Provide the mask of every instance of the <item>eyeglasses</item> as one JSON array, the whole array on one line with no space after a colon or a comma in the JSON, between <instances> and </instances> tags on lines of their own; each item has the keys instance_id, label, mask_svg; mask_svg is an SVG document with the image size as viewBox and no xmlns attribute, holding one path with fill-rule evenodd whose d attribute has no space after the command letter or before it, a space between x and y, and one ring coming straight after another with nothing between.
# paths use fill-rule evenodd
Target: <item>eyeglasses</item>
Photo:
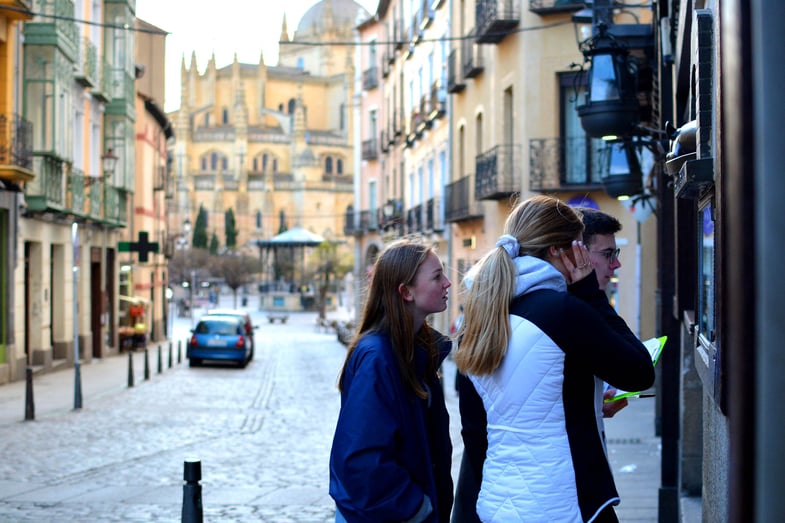
<instances>
[{"instance_id":1,"label":"eyeglasses","mask_svg":"<svg viewBox=\"0 0 785 523\"><path fill-rule=\"evenodd\" d=\"M620 248L612 249L611 248L599 251L589 251L592 253L601 255L610 263L617 260L619 256L620 252Z\"/></svg>"}]
</instances>

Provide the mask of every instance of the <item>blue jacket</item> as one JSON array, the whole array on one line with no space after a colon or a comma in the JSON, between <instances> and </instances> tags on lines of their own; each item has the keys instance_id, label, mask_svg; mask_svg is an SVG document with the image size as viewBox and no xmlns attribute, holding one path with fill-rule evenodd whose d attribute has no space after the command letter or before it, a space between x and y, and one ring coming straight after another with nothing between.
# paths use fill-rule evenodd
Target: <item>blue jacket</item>
<instances>
[{"instance_id":1,"label":"blue jacket","mask_svg":"<svg viewBox=\"0 0 785 523\"><path fill-rule=\"evenodd\" d=\"M423 383L430 394L427 400L418 398L403 385L388 335L374 333L365 335L356 347L346 367L341 398L341 405L330 457L330 493L343 517L349 522L398 522L410 520L418 511L426 496L433 507L431 514L421 521L430 522L448 522L454 494L450 475L452 447L449 432L449 419L444 400L443 386L438 376L423 376L427 361L425 350L416 351L416 364ZM440 364L451 349L450 340L435 332L440 340Z\"/></svg>"}]
</instances>

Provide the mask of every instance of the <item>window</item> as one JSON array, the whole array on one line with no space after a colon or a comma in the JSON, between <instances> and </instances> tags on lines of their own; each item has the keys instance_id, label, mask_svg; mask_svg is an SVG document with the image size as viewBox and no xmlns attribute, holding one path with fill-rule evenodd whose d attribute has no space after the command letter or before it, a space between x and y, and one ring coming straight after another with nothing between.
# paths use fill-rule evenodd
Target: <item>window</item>
<instances>
[{"instance_id":1,"label":"window","mask_svg":"<svg viewBox=\"0 0 785 523\"><path fill-rule=\"evenodd\" d=\"M333 162L332 157L327 156L325 160L325 173L328 174L332 174L333 170Z\"/></svg>"},{"instance_id":2,"label":"window","mask_svg":"<svg viewBox=\"0 0 785 523\"><path fill-rule=\"evenodd\" d=\"M289 114L293 114L295 110L296 104L296 103L295 99L290 99L288 103L288 112Z\"/></svg>"},{"instance_id":3,"label":"window","mask_svg":"<svg viewBox=\"0 0 785 523\"><path fill-rule=\"evenodd\" d=\"M224 108L222 111L222 123L224 124L228 124L229 120L229 112L227 108Z\"/></svg>"},{"instance_id":4,"label":"window","mask_svg":"<svg viewBox=\"0 0 785 523\"><path fill-rule=\"evenodd\" d=\"M297 68L302 70L305 66L304 58L302 57L298 57L296 62L296 66Z\"/></svg>"},{"instance_id":5,"label":"window","mask_svg":"<svg viewBox=\"0 0 785 523\"><path fill-rule=\"evenodd\" d=\"M699 314L698 318L699 334L709 342L714 342L716 333L715 318L715 278L714 223L713 214L714 206L710 200L698 213L698 227L700 242L698 252L700 281L698 286L699 292Z\"/></svg>"},{"instance_id":6,"label":"window","mask_svg":"<svg viewBox=\"0 0 785 523\"><path fill-rule=\"evenodd\" d=\"M336 172L338 175L342 175L343 173L343 163L342 159L338 158L337 160L336 158Z\"/></svg>"},{"instance_id":7,"label":"window","mask_svg":"<svg viewBox=\"0 0 785 523\"><path fill-rule=\"evenodd\" d=\"M577 74L565 74L560 76L560 85L561 123L563 174L564 178L562 182L566 184L600 184L603 171L601 161L604 157L602 152L606 144L600 139L594 139L587 137L576 110L579 97L585 95L585 84L579 84Z\"/></svg>"}]
</instances>

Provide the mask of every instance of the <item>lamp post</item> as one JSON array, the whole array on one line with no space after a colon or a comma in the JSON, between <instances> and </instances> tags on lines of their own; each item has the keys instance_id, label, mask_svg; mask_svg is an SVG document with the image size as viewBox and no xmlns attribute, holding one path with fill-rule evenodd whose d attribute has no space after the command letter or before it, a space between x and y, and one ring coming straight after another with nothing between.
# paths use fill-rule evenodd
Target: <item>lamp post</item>
<instances>
[{"instance_id":1,"label":"lamp post","mask_svg":"<svg viewBox=\"0 0 785 523\"><path fill-rule=\"evenodd\" d=\"M108 148L105 154L101 156L102 166L102 175L107 178L110 178L113 174L115 170L116 165L119 158L114 154L112 148Z\"/></svg>"},{"instance_id":2,"label":"lamp post","mask_svg":"<svg viewBox=\"0 0 785 523\"><path fill-rule=\"evenodd\" d=\"M78 335L78 287L79 265L79 243L78 222L73 222L71 231L73 251L73 264L72 268L73 276L73 315L74 373L74 410L82 409L82 394L80 368L80 352Z\"/></svg>"}]
</instances>

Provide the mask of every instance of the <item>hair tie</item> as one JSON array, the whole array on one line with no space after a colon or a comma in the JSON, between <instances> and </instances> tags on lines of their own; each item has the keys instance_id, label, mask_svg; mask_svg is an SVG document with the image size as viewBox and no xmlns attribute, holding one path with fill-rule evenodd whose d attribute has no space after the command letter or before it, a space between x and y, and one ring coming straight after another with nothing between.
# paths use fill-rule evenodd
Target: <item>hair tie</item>
<instances>
[{"instance_id":1,"label":"hair tie","mask_svg":"<svg viewBox=\"0 0 785 523\"><path fill-rule=\"evenodd\" d=\"M495 245L496 247L500 247L504 249L507 253L513 259L517 257L520 250L520 245L517 239L513 236L508 234L503 234L498 240Z\"/></svg>"}]
</instances>

